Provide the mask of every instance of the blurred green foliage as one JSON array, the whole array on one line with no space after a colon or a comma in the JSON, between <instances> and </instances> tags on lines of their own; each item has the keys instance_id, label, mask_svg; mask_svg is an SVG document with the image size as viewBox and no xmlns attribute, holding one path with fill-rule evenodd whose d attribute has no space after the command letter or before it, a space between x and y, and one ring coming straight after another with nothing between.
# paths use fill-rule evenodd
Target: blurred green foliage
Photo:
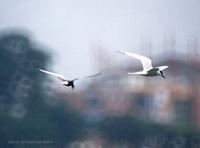
<instances>
[{"instance_id":1,"label":"blurred green foliage","mask_svg":"<svg viewBox=\"0 0 200 148\"><path fill-rule=\"evenodd\" d=\"M135 117L127 116L113 116L111 117L107 117L103 122L99 124L99 129L102 133L110 142L119 144L122 143L132 143L132 146L138 147L147 146L151 148L157 147L168 148L173 148L177 147L186 148L195 148L200 146L200 130L193 127L194 126L186 125L166 125L155 123L150 122L134 118Z\"/></svg>"},{"instance_id":2,"label":"blurred green foliage","mask_svg":"<svg viewBox=\"0 0 200 148\"><path fill-rule=\"evenodd\" d=\"M46 67L50 59L49 55L45 53L43 47L32 41L30 37L26 33L20 32L7 32L5 33L1 33L0 38L0 88L0 147L4 148L8 147L9 148L36 147L64 147L68 143L76 139L80 138L83 132L83 121L80 115L74 111L65 102L61 102L56 105L52 106L43 101L49 97L45 91L42 84L46 81L46 77L38 72L38 68L42 68Z\"/></svg>"}]
</instances>

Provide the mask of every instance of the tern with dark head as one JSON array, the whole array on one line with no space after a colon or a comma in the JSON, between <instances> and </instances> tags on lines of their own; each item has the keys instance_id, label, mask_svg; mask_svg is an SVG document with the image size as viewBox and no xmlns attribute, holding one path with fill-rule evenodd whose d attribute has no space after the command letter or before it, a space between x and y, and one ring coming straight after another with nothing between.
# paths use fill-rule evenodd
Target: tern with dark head
<instances>
[{"instance_id":1,"label":"tern with dark head","mask_svg":"<svg viewBox=\"0 0 200 148\"><path fill-rule=\"evenodd\" d=\"M163 77L164 78L166 78L163 73L163 69L164 70L168 68L168 66L164 66L154 67L153 68L151 59L148 58L144 56L133 53L131 53L123 51L117 51L117 52L130 56L139 60L140 60L141 64L142 62L143 69L142 71L136 72L131 72L127 74L133 74L147 76L159 76L159 75Z\"/></svg>"},{"instance_id":2,"label":"tern with dark head","mask_svg":"<svg viewBox=\"0 0 200 148\"><path fill-rule=\"evenodd\" d=\"M70 80L68 80L63 76L59 74L51 72L41 69L38 70L40 71L47 74L55 77L59 79L60 81L61 79L61 84L65 86L70 87L71 85L72 89L75 87L74 82L75 81L80 79L89 78L95 77L101 74L102 73L97 73L97 74L84 77L72 79Z\"/></svg>"}]
</instances>

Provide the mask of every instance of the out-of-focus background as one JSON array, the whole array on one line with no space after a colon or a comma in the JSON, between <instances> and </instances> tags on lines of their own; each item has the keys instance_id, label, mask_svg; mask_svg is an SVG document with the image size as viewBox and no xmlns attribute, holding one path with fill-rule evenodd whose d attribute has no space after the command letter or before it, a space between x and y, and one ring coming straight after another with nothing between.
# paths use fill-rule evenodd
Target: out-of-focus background
<instances>
[{"instance_id":1,"label":"out-of-focus background","mask_svg":"<svg viewBox=\"0 0 200 148\"><path fill-rule=\"evenodd\" d=\"M18 0L12 1L0 0L0 7L0 138L0 147L7 148L18 148L33 147L42 148L46 147L51 148L57 147L64 148L185 148L200 148L200 143L200 35L200 2L196 0L151 0L112 0L108 1L76 0L60 0L56 1L38 0L32 1ZM126 73L137 71L142 68L140 62L134 59L115 52L115 50L121 50L138 53L150 57L153 61L153 65L168 65L170 69L164 70L165 80L161 77L147 77L128 75ZM101 72L101 76L94 78L75 81L75 90L61 85L58 80L38 71L38 67L62 74L70 79Z\"/></svg>"}]
</instances>

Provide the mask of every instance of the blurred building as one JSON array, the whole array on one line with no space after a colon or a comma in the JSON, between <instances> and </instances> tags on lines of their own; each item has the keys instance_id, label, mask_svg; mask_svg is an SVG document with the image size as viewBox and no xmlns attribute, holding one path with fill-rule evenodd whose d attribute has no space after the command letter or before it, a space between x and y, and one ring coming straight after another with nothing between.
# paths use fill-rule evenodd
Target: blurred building
<instances>
[{"instance_id":1,"label":"blurred building","mask_svg":"<svg viewBox=\"0 0 200 148\"><path fill-rule=\"evenodd\" d=\"M75 91L62 94L64 98L67 98L69 103L82 113L83 113L87 120L92 121L97 121L102 119L106 115L122 115L129 114L137 117L167 124L176 123L187 123L194 124L200 127L200 61L192 60L184 61L175 57L173 58L167 58L161 62L154 65L168 65L169 69L165 70L164 73L167 78L166 80L161 77L147 77L131 75L127 75L127 71L136 71L133 66L130 65L121 71L116 68L107 68L106 71L107 74L103 75L99 78L91 82L87 88L79 92Z\"/></svg>"}]
</instances>

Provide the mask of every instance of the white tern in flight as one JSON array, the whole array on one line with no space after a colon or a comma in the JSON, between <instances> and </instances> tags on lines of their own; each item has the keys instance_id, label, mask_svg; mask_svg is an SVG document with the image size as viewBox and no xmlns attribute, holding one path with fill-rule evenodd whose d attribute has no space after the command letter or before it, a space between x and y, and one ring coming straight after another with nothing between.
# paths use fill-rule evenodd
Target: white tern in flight
<instances>
[{"instance_id":1,"label":"white tern in flight","mask_svg":"<svg viewBox=\"0 0 200 148\"><path fill-rule=\"evenodd\" d=\"M163 73L163 69L164 70L168 68L168 66L164 66L154 67L153 68L151 59L148 58L134 53L131 53L123 51L117 51L117 52L130 56L139 60L140 60L141 64L142 62L143 70L138 72L132 72L127 74L133 74L147 76L159 76L159 75L163 77L164 79L165 77Z\"/></svg>"},{"instance_id":2,"label":"white tern in flight","mask_svg":"<svg viewBox=\"0 0 200 148\"><path fill-rule=\"evenodd\" d=\"M49 75L56 77L63 82L61 82L62 85L70 87L71 85L72 89L76 86L74 86L74 81L81 79L95 77L101 74L102 73L97 73L97 74L84 77L72 79L73 80L68 80L63 76L59 74L51 72L41 69L39 69L40 71Z\"/></svg>"}]
</instances>

